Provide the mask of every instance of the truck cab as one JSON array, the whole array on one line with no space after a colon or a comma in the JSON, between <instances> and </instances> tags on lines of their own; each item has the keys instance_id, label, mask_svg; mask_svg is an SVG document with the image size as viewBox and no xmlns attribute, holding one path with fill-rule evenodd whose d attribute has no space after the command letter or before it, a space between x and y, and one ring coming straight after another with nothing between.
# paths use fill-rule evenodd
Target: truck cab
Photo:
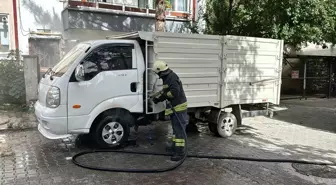
<instances>
[{"instance_id":1,"label":"truck cab","mask_svg":"<svg viewBox=\"0 0 336 185\"><path fill-rule=\"evenodd\" d=\"M97 142L103 146L115 145L119 143L129 135L129 127L133 126L135 117L130 114L142 114L144 111L143 94L144 88L143 79L145 68L144 57L141 48L136 40L97 40L80 43L67 53L65 57L54 67L47 72L40 81L38 89L38 100L35 105L35 113L39 122L38 129L44 136L50 139L58 139L67 137L71 134L91 133L101 139ZM99 122L103 119L103 123Z\"/></svg>"}]
</instances>

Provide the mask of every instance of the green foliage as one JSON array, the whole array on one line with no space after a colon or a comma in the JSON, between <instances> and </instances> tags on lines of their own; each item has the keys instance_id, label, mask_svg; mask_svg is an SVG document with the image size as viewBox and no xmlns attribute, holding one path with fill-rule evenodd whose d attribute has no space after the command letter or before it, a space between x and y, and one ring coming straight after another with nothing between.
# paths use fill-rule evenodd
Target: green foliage
<instances>
[{"instance_id":1,"label":"green foliage","mask_svg":"<svg viewBox=\"0 0 336 185\"><path fill-rule=\"evenodd\" d=\"M190 33L197 34L199 34L199 30L197 22L187 22L186 24L185 22L185 26L189 31L190 29Z\"/></svg>"},{"instance_id":2,"label":"green foliage","mask_svg":"<svg viewBox=\"0 0 336 185\"><path fill-rule=\"evenodd\" d=\"M202 0L197 0L196 2L198 5L197 15L194 16L196 16L193 21L189 21L184 23L185 28L191 32L189 33L196 34L201 34L205 32L204 27L204 7L201 6L202 2Z\"/></svg>"},{"instance_id":3,"label":"green foliage","mask_svg":"<svg viewBox=\"0 0 336 185\"><path fill-rule=\"evenodd\" d=\"M309 42L320 44L322 41L336 43L336 0L277 0L207 0L206 7L206 11L204 15L204 19L207 26L206 33L211 34L218 34L222 35L227 34L249 36L262 37L280 39L284 39L286 43L298 47Z\"/></svg>"},{"instance_id":4,"label":"green foliage","mask_svg":"<svg viewBox=\"0 0 336 185\"><path fill-rule=\"evenodd\" d=\"M171 1L172 0L167 0L165 1L166 5L166 8L170 8L168 9L172 8Z\"/></svg>"},{"instance_id":5,"label":"green foliage","mask_svg":"<svg viewBox=\"0 0 336 185\"><path fill-rule=\"evenodd\" d=\"M0 104L4 104L8 103L13 104L20 104L24 103L25 99L25 85L24 76L23 65L22 61L18 61L14 58L10 58L12 59L1 59L0 62Z\"/></svg>"}]
</instances>

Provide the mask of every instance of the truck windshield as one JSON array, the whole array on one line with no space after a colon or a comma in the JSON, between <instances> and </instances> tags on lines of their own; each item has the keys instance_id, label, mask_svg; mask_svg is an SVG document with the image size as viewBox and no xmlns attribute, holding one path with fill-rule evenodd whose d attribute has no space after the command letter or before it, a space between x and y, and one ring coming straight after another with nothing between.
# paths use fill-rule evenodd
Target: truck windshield
<instances>
[{"instance_id":1,"label":"truck windshield","mask_svg":"<svg viewBox=\"0 0 336 185\"><path fill-rule=\"evenodd\" d=\"M86 43L80 43L70 50L62 59L52 70L55 76L61 76L67 71L69 67L80 55L81 54L89 47L90 47L90 45Z\"/></svg>"}]
</instances>

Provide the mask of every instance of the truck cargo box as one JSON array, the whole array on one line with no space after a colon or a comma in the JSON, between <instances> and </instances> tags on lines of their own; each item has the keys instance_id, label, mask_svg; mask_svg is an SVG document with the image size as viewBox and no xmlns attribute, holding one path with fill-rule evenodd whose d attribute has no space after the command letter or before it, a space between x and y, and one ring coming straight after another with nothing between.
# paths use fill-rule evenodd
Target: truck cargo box
<instances>
[{"instance_id":1,"label":"truck cargo box","mask_svg":"<svg viewBox=\"0 0 336 185\"><path fill-rule=\"evenodd\" d=\"M201 107L212 107L223 108L235 104L249 104L266 103L279 104L280 96L283 44L282 40L269 39L226 35L224 36L172 33L162 32L138 32L111 37L114 39L138 39L143 46L143 50L147 68L146 73L145 85L147 90L145 94L160 90L161 80L157 81L157 76L151 72L150 68L155 60L162 60L166 62L172 70L178 74L182 82L188 101L188 108ZM157 86L153 89L155 82Z\"/></svg>"}]
</instances>

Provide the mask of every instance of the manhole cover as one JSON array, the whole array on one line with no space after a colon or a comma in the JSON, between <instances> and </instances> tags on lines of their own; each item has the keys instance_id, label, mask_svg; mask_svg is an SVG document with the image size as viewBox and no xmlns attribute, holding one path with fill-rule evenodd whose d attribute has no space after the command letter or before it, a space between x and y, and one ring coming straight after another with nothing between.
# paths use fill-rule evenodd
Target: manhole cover
<instances>
[{"instance_id":1,"label":"manhole cover","mask_svg":"<svg viewBox=\"0 0 336 185\"><path fill-rule=\"evenodd\" d=\"M301 164L297 164L293 163L292 166L297 172L302 174L304 175L320 177L325 178L336 178L336 166L331 167L331 166L313 165Z\"/></svg>"}]
</instances>

